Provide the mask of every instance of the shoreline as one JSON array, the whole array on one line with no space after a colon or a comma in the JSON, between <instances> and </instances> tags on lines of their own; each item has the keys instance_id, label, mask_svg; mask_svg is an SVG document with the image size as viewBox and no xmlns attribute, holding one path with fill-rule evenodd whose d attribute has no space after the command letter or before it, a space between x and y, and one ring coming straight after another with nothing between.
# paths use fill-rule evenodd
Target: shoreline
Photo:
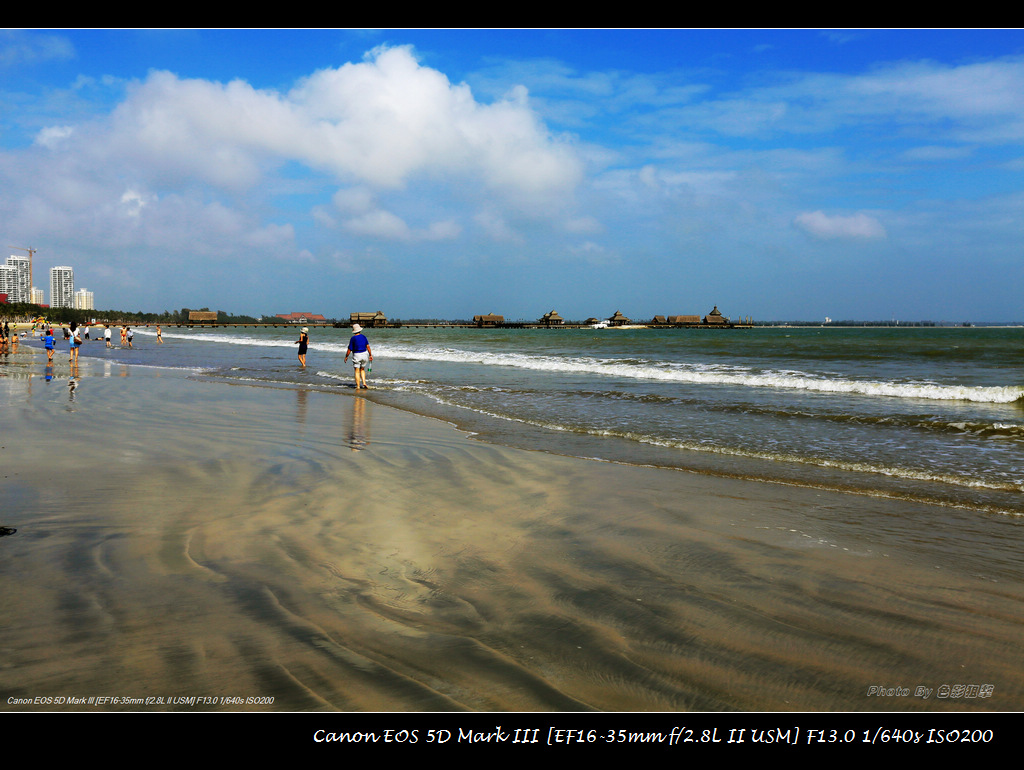
<instances>
[{"instance_id":1,"label":"shoreline","mask_svg":"<svg viewBox=\"0 0 1024 770\"><path fill-rule=\"evenodd\" d=\"M918 504L575 458L475 441L451 425L373 402L354 393L251 387L84 359L75 388L39 376L0 378L7 434L0 455L5 474L0 525L18 527L17 535L1 538L0 586L5 596L3 704L10 698L109 692L273 697L273 704L219 707L210 710L493 711L976 711L1019 710L1024 704L1024 676L1017 665L1023 601L1015 525ZM990 683L990 697L871 699L869 686L936 687Z\"/></svg>"}]
</instances>

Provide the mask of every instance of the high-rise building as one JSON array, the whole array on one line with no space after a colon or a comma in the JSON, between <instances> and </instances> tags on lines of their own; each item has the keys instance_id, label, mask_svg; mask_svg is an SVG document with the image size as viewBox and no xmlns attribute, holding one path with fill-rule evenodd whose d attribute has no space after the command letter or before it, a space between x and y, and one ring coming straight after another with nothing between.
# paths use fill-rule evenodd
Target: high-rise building
<instances>
[{"instance_id":1,"label":"high-rise building","mask_svg":"<svg viewBox=\"0 0 1024 770\"><path fill-rule=\"evenodd\" d=\"M55 266L50 269L50 308L74 308L74 275L73 268L69 266Z\"/></svg>"},{"instance_id":2,"label":"high-rise building","mask_svg":"<svg viewBox=\"0 0 1024 770\"><path fill-rule=\"evenodd\" d=\"M79 288L74 295L74 309L89 310L94 309L93 294L94 293L84 288Z\"/></svg>"},{"instance_id":3,"label":"high-rise building","mask_svg":"<svg viewBox=\"0 0 1024 770\"><path fill-rule=\"evenodd\" d=\"M0 293L4 298L6 302L14 302L13 296L17 289L17 269L6 264L0 264Z\"/></svg>"},{"instance_id":4,"label":"high-rise building","mask_svg":"<svg viewBox=\"0 0 1024 770\"><path fill-rule=\"evenodd\" d=\"M32 304L41 305L45 304L45 294L44 290L36 287L32 287L31 292L31 300L30 300Z\"/></svg>"},{"instance_id":5,"label":"high-rise building","mask_svg":"<svg viewBox=\"0 0 1024 770\"><path fill-rule=\"evenodd\" d=\"M8 293L8 302L30 302L31 277L30 260L26 257L12 255L7 258L4 270L0 270L0 293Z\"/></svg>"}]
</instances>

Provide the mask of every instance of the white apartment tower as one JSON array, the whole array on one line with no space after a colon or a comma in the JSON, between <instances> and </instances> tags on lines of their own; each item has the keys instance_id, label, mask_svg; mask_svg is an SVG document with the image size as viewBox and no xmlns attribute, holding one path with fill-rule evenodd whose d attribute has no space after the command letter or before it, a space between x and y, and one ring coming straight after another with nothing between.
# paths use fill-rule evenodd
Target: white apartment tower
<instances>
[{"instance_id":1,"label":"white apartment tower","mask_svg":"<svg viewBox=\"0 0 1024 770\"><path fill-rule=\"evenodd\" d=\"M0 264L0 295L7 295L7 302L15 302L13 298L17 290L17 269L6 264Z\"/></svg>"},{"instance_id":2,"label":"white apartment tower","mask_svg":"<svg viewBox=\"0 0 1024 770\"><path fill-rule=\"evenodd\" d=\"M74 308L74 275L73 268L69 266L55 266L50 269L50 308Z\"/></svg>"},{"instance_id":3,"label":"white apartment tower","mask_svg":"<svg viewBox=\"0 0 1024 770\"><path fill-rule=\"evenodd\" d=\"M42 305L45 303L45 294L44 290L36 287L32 287L31 292L31 304Z\"/></svg>"},{"instance_id":4,"label":"white apartment tower","mask_svg":"<svg viewBox=\"0 0 1024 770\"><path fill-rule=\"evenodd\" d=\"M84 288L79 288L74 295L74 309L91 310L95 309L94 306L93 293Z\"/></svg>"},{"instance_id":5,"label":"white apartment tower","mask_svg":"<svg viewBox=\"0 0 1024 770\"><path fill-rule=\"evenodd\" d=\"M29 302L31 298L30 260L26 257L12 255L7 258L5 265L0 266L0 293L8 294L8 302Z\"/></svg>"}]
</instances>

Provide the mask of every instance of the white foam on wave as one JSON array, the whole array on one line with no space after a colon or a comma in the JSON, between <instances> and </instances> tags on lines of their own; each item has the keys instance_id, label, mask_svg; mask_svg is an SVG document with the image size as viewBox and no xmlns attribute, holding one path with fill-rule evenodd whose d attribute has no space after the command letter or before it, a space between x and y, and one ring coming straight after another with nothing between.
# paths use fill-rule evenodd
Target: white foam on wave
<instances>
[{"instance_id":1,"label":"white foam on wave","mask_svg":"<svg viewBox=\"0 0 1024 770\"><path fill-rule=\"evenodd\" d=\"M428 346L381 345L374 350L382 358L495 366L567 374L593 374L622 379L643 379L701 385L723 385L898 398L989 403L1010 403L1024 399L1024 386L975 386L921 382L874 381L812 375L794 370L754 371L739 366L704 363L679 363L646 361L639 359L626 363L619 359L533 355L505 352L497 353ZM164 337L212 343L277 348L292 348L295 340L258 338L245 335L202 332L202 334L168 333ZM315 341L311 348L343 354L347 348L346 340L341 342Z\"/></svg>"},{"instance_id":2,"label":"white foam on wave","mask_svg":"<svg viewBox=\"0 0 1024 770\"><path fill-rule=\"evenodd\" d=\"M1024 398L1024 389L1020 386L983 386L949 385L921 382L885 382L819 377L789 370L756 372L734 366L724 367L714 365L643 362L625 364L618 360L572 357L533 356L513 353L493 353L445 348L426 348L422 349L397 349L382 351L382 355L413 360L447 361L565 373L595 374L619 378L659 380L687 384L716 385L802 390L810 392L835 393L936 400L961 400L989 403L1010 403Z\"/></svg>"}]
</instances>

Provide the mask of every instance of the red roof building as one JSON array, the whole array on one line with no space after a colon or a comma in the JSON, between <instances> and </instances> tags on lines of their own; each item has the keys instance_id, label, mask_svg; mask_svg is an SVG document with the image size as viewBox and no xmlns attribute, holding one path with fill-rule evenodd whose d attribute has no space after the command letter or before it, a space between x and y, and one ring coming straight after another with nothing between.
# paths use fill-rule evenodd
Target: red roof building
<instances>
[{"instance_id":1,"label":"red roof building","mask_svg":"<svg viewBox=\"0 0 1024 770\"><path fill-rule=\"evenodd\" d=\"M327 319L323 315L312 313L293 312L288 314L278 314L276 317L288 323L297 323L322 322L326 323Z\"/></svg>"}]
</instances>

